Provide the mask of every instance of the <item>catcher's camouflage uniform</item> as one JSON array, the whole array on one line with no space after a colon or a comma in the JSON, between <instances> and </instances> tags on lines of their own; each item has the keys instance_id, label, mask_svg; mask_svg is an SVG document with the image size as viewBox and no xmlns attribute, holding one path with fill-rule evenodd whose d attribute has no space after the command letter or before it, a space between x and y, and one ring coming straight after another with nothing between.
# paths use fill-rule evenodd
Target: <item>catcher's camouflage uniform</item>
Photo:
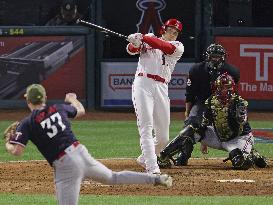
<instances>
[{"instance_id":1,"label":"catcher's camouflage uniform","mask_svg":"<svg viewBox=\"0 0 273 205\"><path fill-rule=\"evenodd\" d=\"M202 125L202 129L206 128L205 133L202 138L199 134L202 143L212 148L228 151L234 167L238 169L247 169L251 167L252 161L247 158L251 151L252 147L254 143L254 138L251 132L251 128L247 120L247 114L246 110L248 102L246 101L236 94L232 94L230 105L225 106L219 101L215 95L209 98L205 103L207 108L206 112L204 114ZM238 162L232 158L238 157L245 156L246 161L242 162Z\"/></svg>"}]
</instances>

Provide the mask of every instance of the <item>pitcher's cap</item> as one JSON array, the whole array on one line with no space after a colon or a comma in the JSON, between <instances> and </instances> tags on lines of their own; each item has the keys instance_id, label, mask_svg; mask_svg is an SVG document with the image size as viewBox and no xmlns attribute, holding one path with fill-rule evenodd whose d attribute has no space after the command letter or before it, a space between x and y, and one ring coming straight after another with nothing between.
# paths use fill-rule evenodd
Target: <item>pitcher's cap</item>
<instances>
[{"instance_id":1,"label":"pitcher's cap","mask_svg":"<svg viewBox=\"0 0 273 205\"><path fill-rule=\"evenodd\" d=\"M26 93L24 95L25 98L33 104L35 105L40 104L45 102L46 92L44 87L40 84L33 84L29 86L28 86L26 90Z\"/></svg>"}]
</instances>

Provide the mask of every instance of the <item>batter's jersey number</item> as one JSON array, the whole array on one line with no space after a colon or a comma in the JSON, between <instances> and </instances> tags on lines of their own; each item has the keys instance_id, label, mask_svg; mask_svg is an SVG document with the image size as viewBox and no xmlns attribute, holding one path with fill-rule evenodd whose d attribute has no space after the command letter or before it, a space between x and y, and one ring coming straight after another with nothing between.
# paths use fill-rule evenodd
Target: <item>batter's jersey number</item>
<instances>
[{"instance_id":1,"label":"batter's jersey number","mask_svg":"<svg viewBox=\"0 0 273 205\"><path fill-rule=\"evenodd\" d=\"M59 125L61 127L62 131L65 130L66 127L64 123L63 125L62 119L59 113L58 112L52 115L51 116L40 123L43 129L45 129L45 128L49 130L47 133L47 135L51 138L55 136L58 132L58 129L56 125Z\"/></svg>"},{"instance_id":2,"label":"batter's jersey number","mask_svg":"<svg viewBox=\"0 0 273 205\"><path fill-rule=\"evenodd\" d=\"M165 65L165 56L166 55L162 54L162 65Z\"/></svg>"}]
</instances>

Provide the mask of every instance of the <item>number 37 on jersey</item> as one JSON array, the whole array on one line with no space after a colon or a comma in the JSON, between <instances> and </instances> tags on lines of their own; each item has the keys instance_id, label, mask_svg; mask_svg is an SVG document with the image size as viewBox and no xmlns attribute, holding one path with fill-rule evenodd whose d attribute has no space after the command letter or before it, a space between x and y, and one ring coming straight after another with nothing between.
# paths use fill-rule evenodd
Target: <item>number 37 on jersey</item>
<instances>
[{"instance_id":1,"label":"number 37 on jersey","mask_svg":"<svg viewBox=\"0 0 273 205\"><path fill-rule=\"evenodd\" d=\"M40 123L43 129L47 129L47 135L51 138L53 138L56 134L57 136L58 131L58 127L60 127L62 132L63 131L64 131L66 127L64 123L63 124L61 116L58 112L56 113L55 113L48 118L47 118Z\"/></svg>"}]
</instances>

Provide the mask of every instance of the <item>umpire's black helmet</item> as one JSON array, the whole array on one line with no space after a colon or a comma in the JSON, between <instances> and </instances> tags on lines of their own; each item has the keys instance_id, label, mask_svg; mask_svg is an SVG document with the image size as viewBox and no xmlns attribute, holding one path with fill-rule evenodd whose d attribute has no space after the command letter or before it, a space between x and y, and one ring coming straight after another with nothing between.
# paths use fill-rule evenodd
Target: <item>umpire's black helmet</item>
<instances>
[{"instance_id":1,"label":"umpire's black helmet","mask_svg":"<svg viewBox=\"0 0 273 205\"><path fill-rule=\"evenodd\" d=\"M226 51L222 45L213 43L206 49L205 56L205 60L207 61L209 68L214 69L220 69L223 65L226 59Z\"/></svg>"}]
</instances>

